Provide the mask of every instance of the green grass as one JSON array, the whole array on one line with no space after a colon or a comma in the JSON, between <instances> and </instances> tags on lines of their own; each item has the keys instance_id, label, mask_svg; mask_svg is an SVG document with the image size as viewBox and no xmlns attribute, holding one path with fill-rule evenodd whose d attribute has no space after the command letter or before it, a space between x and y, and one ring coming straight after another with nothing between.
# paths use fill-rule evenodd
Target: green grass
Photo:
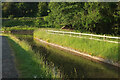
<instances>
[{"instance_id":1,"label":"green grass","mask_svg":"<svg viewBox=\"0 0 120 80\"><path fill-rule=\"evenodd\" d=\"M47 29L39 29L35 31L34 32L34 37L36 37L52 43L54 43L64 46L71 48L72 48L81 52L82 52L95 56L101 57L105 59L110 59L117 62L120 62L120 53L119 49L120 50L118 46L118 44L112 43L101 41L91 40L82 38L72 37L65 35L49 34L45 31Z\"/></svg>"},{"instance_id":2,"label":"green grass","mask_svg":"<svg viewBox=\"0 0 120 80\"><path fill-rule=\"evenodd\" d=\"M33 77L42 78L60 78L60 71L59 73L58 71L56 76L54 70L53 72L53 67L51 67L49 66L48 68L48 64L45 64L44 60L43 62L43 57L39 55L40 54L34 52L31 48L31 47L27 42L18 40L16 37L9 35L9 37L7 37L8 41L9 41L10 45L13 50L15 57L15 62L18 70L19 76L19 78L35 78Z\"/></svg>"}]
</instances>

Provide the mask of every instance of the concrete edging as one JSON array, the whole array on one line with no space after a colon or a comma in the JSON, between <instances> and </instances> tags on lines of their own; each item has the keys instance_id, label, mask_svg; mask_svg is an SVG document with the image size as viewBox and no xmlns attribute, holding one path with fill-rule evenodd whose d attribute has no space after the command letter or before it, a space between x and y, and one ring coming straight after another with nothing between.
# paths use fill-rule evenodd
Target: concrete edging
<instances>
[{"instance_id":1,"label":"concrete edging","mask_svg":"<svg viewBox=\"0 0 120 80\"><path fill-rule=\"evenodd\" d=\"M76 50L66 47L61 46L53 43L50 43L41 39L37 38L34 38L37 40L43 43L57 47L61 48L62 49L68 50L75 53L82 55L82 56L90 58L98 61L112 65L118 67L120 67L120 64L117 63L112 61L112 60L105 59L98 57L89 55L89 54L82 53Z\"/></svg>"}]
</instances>

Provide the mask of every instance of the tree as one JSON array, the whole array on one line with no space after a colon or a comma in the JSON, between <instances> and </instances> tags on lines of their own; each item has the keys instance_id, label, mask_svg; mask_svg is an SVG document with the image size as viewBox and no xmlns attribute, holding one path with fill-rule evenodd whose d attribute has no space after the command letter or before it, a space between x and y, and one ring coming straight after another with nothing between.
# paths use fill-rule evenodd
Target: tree
<instances>
[{"instance_id":1,"label":"tree","mask_svg":"<svg viewBox=\"0 0 120 80\"><path fill-rule=\"evenodd\" d=\"M37 7L38 3L33 2L35 3L26 2L28 3L24 2L25 3L21 2L20 3L14 2L4 2L3 4L2 2L2 7L3 17L10 17L8 16L13 15L15 17L24 17L25 16L26 17L35 16L37 12ZM31 6L32 6L32 7L31 8Z\"/></svg>"},{"instance_id":2,"label":"tree","mask_svg":"<svg viewBox=\"0 0 120 80\"><path fill-rule=\"evenodd\" d=\"M21 3L16 3L17 9L19 10L17 10L19 13L19 15L16 15L21 17L23 16L28 17L32 16L31 17L37 16L36 15L38 8L37 7L38 3L36 2L30 3L32 2L19 2ZM31 8L31 6L32 6L32 7Z\"/></svg>"},{"instance_id":3,"label":"tree","mask_svg":"<svg viewBox=\"0 0 120 80\"><path fill-rule=\"evenodd\" d=\"M62 27L64 25L72 25L73 28L77 30L86 31L88 31L98 33L111 33L112 31L113 26L115 23L114 17L113 15L116 9L116 3L112 3L111 1L111 3L99 2L76 2L58 3L50 2L49 5L50 13L48 15L47 19L50 25L57 27Z\"/></svg>"},{"instance_id":4,"label":"tree","mask_svg":"<svg viewBox=\"0 0 120 80\"><path fill-rule=\"evenodd\" d=\"M2 11L3 17L7 17L11 15L15 15L17 10L16 5L15 7L15 3L5 2L6 3L2 3Z\"/></svg>"},{"instance_id":5,"label":"tree","mask_svg":"<svg viewBox=\"0 0 120 80\"><path fill-rule=\"evenodd\" d=\"M49 15L48 14L48 11L47 13L48 9L48 3L46 2L39 2L38 7L38 13L36 14L40 17Z\"/></svg>"}]
</instances>

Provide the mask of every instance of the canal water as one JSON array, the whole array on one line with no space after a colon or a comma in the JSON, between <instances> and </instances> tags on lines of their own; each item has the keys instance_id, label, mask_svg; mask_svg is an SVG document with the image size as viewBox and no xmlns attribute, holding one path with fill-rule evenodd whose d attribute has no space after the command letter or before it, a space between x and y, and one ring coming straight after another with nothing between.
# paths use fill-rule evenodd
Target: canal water
<instances>
[{"instance_id":1,"label":"canal water","mask_svg":"<svg viewBox=\"0 0 120 80\"><path fill-rule=\"evenodd\" d=\"M44 44L34 39L32 35L16 35L16 37L17 37L21 40L27 41L31 46L33 50L34 51L39 54L41 55L46 59L43 59L49 63L47 64L54 63L54 66L58 67L61 73L64 74L64 77L71 78L116 78L120 77L120 70L116 67L114 67L110 65L98 62L97 62L90 60L84 58L78 55L75 55L75 54L68 51L63 50L49 45Z\"/></svg>"}]
</instances>

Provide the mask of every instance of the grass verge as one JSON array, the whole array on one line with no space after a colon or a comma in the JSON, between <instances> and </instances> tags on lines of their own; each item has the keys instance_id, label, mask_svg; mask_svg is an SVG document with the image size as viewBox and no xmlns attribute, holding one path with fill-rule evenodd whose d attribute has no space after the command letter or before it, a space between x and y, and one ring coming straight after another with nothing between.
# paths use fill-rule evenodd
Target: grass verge
<instances>
[{"instance_id":1,"label":"grass verge","mask_svg":"<svg viewBox=\"0 0 120 80\"><path fill-rule=\"evenodd\" d=\"M23 41L21 41L15 37L11 35L9 35L8 37L7 35L8 42L9 40L10 45L12 48L15 54L15 60L17 68L19 73L19 77L22 78L59 78L63 76L60 76L60 72L57 70L58 71L53 70L53 67L50 67L47 63L46 61L46 65L44 61L43 62L43 57L39 55L40 54L34 52L31 48L31 47L27 42ZM57 71L57 75L56 73Z\"/></svg>"},{"instance_id":2,"label":"grass verge","mask_svg":"<svg viewBox=\"0 0 120 80\"><path fill-rule=\"evenodd\" d=\"M82 38L72 37L65 35L49 34L45 31L47 29L39 29L35 31L34 32L34 37L35 37L45 40L45 41L53 43L67 47L72 48L81 52L83 52L94 56L101 57L105 59L109 59L114 61L120 63L120 50L118 46L118 44L106 42L99 41L86 39Z\"/></svg>"}]
</instances>

